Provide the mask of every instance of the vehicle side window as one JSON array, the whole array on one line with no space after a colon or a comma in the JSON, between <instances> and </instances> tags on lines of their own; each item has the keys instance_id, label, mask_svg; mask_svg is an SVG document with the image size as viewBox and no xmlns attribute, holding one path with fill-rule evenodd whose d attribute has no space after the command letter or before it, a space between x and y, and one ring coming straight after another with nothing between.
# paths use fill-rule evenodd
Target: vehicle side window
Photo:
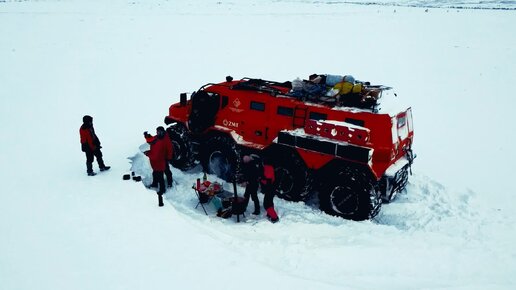
<instances>
[{"instance_id":1,"label":"vehicle side window","mask_svg":"<svg viewBox=\"0 0 516 290\"><path fill-rule=\"evenodd\" d=\"M222 96L222 104L221 108L223 108L227 106L228 104L228 96Z\"/></svg>"},{"instance_id":2,"label":"vehicle side window","mask_svg":"<svg viewBox=\"0 0 516 290\"><path fill-rule=\"evenodd\" d=\"M353 124L358 126L365 127L365 122L362 120L355 119L351 118L346 118L345 121L347 123Z\"/></svg>"},{"instance_id":3,"label":"vehicle side window","mask_svg":"<svg viewBox=\"0 0 516 290\"><path fill-rule=\"evenodd\" d=\"M277 110L277 114L279 115L288 116L293 116L294 112L294 110L293 108L278 106Z\"/></svg>"},{"instance_id":4,"label":"vehicle side window","mask_svg":"<svg viewBox=\"0 0 516 290\"><path fill-rule=\"evenodd\" d=\"M406 117L404 116L402 117L398 117L397 127L400 128L404 126L405 126L406 122Z\"/></svg>"},{"instance_id":5,"label":"vehicle side window","mask_svg":"<svg viewBox=\"0 0 516 290\"><path fill-rule=\"evenodd\" d=\"M398 117L397 124L398 134L401 139L403 139L407 138L408 134L408 126L406 126L407 122L406 122L407 120L406 115L403 115Z\"/></svg>"},{"instance_id":6,"label":"vehicle side window","mask_svg":"<svg viewBox=\"0 0 516 290\"><path fill-rule=\"evenodd\" d=\"M309 119L318 120L325 120L327 119L327 115L325 114L314 112L310 112L309 115Z\"/></svg>"},{"instance_id":7,"label":"vehicle side window","mask_svg":"<svg viewBox=\"0 0 516 290\"><path fill-rule=\"evenodd\" d=\"M221 97L219 94L210 92L207 92L208 96L211 98L212 102L213 102L211 106L217 109L218 111L220 105Z\"/></svg>"},{"instance_id":8,"label":"vehicle side window","mask_svg":"<svg viewBox=\"0 0 516 290\"><path fill-rule=\"evenodd\" d=\"M265 103L259 102L251 101L250 108L253 110L261 111L265 111Z\"/></svg>"}]
</instances>

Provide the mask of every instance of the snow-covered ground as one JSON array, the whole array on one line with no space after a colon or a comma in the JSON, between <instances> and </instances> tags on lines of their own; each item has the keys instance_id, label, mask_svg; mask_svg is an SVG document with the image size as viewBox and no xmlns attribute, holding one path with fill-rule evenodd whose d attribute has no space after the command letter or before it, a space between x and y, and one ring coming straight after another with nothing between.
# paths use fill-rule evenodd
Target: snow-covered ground
<instances>
[{"instance_id":1,"label":"snow-covered ground","mask_svg":"<svg viewBox=\"0 0 516 290\"><path fill-rule=\"evenodd\" d=\"M0 289L443 289L516 289L516 204L512 185L516 131L512 128L514 100L512 85L516 82L516 6L514 1L272 1L244 0L222 1L179 0L177 1L0 1L0 177ZM198 167L189 172L173 171L177 185L168 192L164 208L158 208L156 194L139 183L121 180L133 164L142 175L150 173L137 147L144 142L142 132L161 125L171 103L178 101L179 92L191 92L206 83L222 81L226 75L282 80L302 79L313 73L353 74L356 78L394 87L401 98L413 107L416 159L408 188L393 203L383 206L380 214L373 221L355 222L328 216L309 204L275 201L281 220L273 225L263 217L238 222L216 218L211 207L207 216L196 205L191 185L201 173ZM78 129L84 114L91 114L110 170L92 178L85 175L84 155L80 150Z\"/></svg>"}]
</instances>

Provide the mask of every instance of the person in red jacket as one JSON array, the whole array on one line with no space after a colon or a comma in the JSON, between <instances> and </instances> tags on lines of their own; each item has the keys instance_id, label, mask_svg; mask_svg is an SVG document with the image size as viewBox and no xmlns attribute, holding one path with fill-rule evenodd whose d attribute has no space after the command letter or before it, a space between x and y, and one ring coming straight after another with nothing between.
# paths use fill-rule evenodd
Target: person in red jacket
<instances>
[{"instance_id":1,"label":"person in red jacket","mask_svg":"<svg viewBox=\"0 0 516 290\"><path fill-rule=\"evenodd\" d=\"M167 181L167 187L172 187L173 179L169 164L170 164L173 158L173 147L172 142L165 130L164 127L160 126L156 128L156 138L157 136L159 142L163 142L166 150L166 162L165 171L164 171Z\"/></svg>"},{"instance_id":2,"label":"person in red jacket","mask_svg":"<svg viewBox=\"0 0 516 290\"><path fill-rule=\"evenodd\" d=\"M153 175L153 183L156 183L158 187L158 198L160 207L164 205L162 196L165 192L165 187L164 172L168 164L166 160L167 154L167 150L164 142L158 140L157 136L153 136L144 131L144 136L146 140L150 145L150 150L144 153L148 156L151 166L153 170L152 177Z\"/></svg>"},{"instance_id":3,"label":"person in red jacket","mask_svg":"<svg viewBox=\"0 0 516 290\"><path fill-rule=\"evenodd\" d=\"M100 171L105 171L110 169L110 166L106 166L103 161L101 149L101 144L94 130L93 125L93 118L86 114L83 118L83 123L80 129L80 139L82 150L86 154L86 158L87 176L93 176L97 174L93 170L92 165L95 157L96 158Z\"/></svg>"},{"instance_id":4,"label":"person in red jacket","mask_svg":"<svg viewBox=\"0 0 516 290\"><path fill-rule=\"evenodd\" d=\"M274 223L280 220L274 208L273 197L274 199L275 192L274 188L275 176L274 168L271 163L268 159L264 159L263 166L263 174L260 180L261 186L261 190L264 194L263 205L267 213L267 218L273 223Z\"/></svg>"}]
</instances>

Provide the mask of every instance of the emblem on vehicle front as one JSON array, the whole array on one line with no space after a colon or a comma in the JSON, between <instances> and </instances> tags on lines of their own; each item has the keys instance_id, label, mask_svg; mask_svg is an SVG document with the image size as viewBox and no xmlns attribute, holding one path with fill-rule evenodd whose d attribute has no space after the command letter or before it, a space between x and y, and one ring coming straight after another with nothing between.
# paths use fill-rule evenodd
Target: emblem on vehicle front
<instances>
[{"instance_id":1,"label":"emblem on vehicle front","mask_svg":"<svg viewBox=\"0 0 516 290\"><path fill-rule=\"evenodd\" d=\"M237 98L233 101L233 105L238 108L241 104L240 100Z\"/></svg>"}]
</instances>

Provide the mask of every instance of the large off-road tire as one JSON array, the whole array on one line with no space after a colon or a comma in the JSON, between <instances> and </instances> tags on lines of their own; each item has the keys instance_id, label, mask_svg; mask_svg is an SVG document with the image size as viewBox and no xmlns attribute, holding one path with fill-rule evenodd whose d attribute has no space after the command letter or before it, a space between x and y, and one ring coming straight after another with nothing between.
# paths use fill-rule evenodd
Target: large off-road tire
<instances>
[{"instance_id":1,"label":"large off-road tire","mask_svg":"<svg viewBox=\"0 0 516 290\"><path fill-rule=\"evenodd\" d=\"M233 181L233 180L241 162L241 153L236 142L228 137L222 136L215 136L208 139L203 145L201 156L201 163L205 172L216 175L221 178L227 181Z\"/></svg>"},{"instance_id":2,"label":"large off-road tire","mask_svg":"<svg viewBox=\"0 0 516 290\"><path fill-rule=\"evenodd\" d=\"M283 199L291 201L302 201L306 199L312 190L312 177L308 169L303 161L294 150L277 150L268 157L275 170L275 176L274 189L277 196Z\"/></svg>"},{"instance_id":3,"label":"large off-road tire","mask_svg":"<svg viewBox=\"0 0 516 290\"><path fill-rule=\"evenodd\" d=\"M174 154L173 159L171 163L175 167L182 170L187 170L195 165L194 161L195 161L190 138L187 130L183 124L177 123L168 128L167 132L172 142Z\"/></svg>"},{"instance_id":4,"label":"large off-road tire","mask_svg":"<svg viewBox=\"0 0 516 290\"><path fill-rule=\"evenodd\" d=\"M347 219L358 220L363 220L370 219L376 216L380 209L382 200L373 180L366 168L351 166L342 166L335 171L335 175L326 177L319 193L320 208L324 211L329 214L343 217Z\"/></svg>"}]
</instances>

